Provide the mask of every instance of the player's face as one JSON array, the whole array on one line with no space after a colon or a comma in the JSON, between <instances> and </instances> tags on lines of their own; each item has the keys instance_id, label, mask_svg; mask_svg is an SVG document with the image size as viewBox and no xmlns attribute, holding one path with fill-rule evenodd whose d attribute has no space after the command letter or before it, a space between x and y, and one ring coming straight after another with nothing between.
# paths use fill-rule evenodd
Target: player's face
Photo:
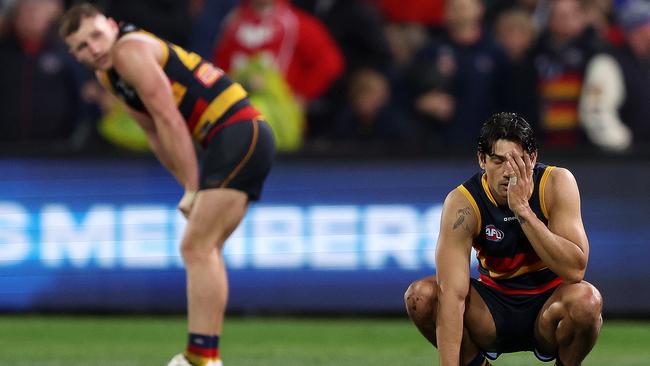
<instances>
[{"instance_id":1,"label":"player's face","mask_svg":"<svg viewBox=\"0 0 650 366\"><path fill-rule=\"evenodd\" d=\"M493 147L492 154L484 155L479 154L479 163L481 168L485 170L488 186L497 203L502 204L507 204L507 194L509 178L515 173L508 167L506 155L508 152L514 156L519 156L523 159L525 153L523 147L518 143L507 140L501 139L496 141ZM536 153L529 155L534 166L536 160Z\"/></svg>"},{"instance_id":2,"label":"player's face","mask_svg":"<svg viewBox=\"0 0 650 366\"><path fill-rule=\"evenodd\" d=\"M92 69L97 70L109 70L112 66L112 59L111 50L117 38L118 30L118 26L114 20L100 14L93 17L86 17L82 19L78 30L65 38L71 52L77 60Z\"/></svg>"}]
</instances>

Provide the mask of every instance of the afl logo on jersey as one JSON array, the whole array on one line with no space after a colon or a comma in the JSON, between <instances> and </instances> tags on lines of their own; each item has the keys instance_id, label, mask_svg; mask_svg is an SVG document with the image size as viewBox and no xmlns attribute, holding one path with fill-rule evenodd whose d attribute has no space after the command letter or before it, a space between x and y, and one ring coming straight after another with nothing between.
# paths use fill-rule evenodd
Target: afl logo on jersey
<instances>
[{"instance_id":1,"label":"afl logo on jersey","mask_svg":"<svg viewBox=\"0 0 650 366\"><path fill-rule=\"evenodd\" d=\"M504 237L504 233L493 225L487 225L485 229L486 239L493 242L500 242Z\"/></svg>"}]
</instances>

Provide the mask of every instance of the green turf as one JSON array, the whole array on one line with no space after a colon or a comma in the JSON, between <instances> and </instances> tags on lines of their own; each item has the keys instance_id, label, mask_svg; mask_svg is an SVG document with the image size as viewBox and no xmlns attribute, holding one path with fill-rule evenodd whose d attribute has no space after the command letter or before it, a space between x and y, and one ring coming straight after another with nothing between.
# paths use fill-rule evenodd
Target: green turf
<instances>
[{"instance_id":1,"label":"green turf","mask_svg":"<svg viewBox=\"0 0 650 366\"><path fill-rule=\"evenodd\" d=\"M436 353L405 319L316 319L256 318L228 318L222 344L222 357L228 366L317 366L438 365ZM0 366L141 366L166 365L166 361L185 344L185 321L177 317L124 317L16 316L0 315ZM650 322L606 322L600 339L595 349L582 365L642 366L650 363ZM502 356L494 365L542 365L529 352Z\"/></svg>"}]
</instances>

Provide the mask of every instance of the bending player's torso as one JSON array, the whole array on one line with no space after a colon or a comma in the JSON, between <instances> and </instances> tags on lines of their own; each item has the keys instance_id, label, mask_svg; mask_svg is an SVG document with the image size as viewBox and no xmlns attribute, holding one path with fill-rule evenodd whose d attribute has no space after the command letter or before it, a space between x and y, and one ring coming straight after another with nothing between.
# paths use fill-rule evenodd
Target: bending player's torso
<instances>
[{"instance_id":1,"label":"bending player's torso","mask_svg":"<svg viewBox=\"0 0 650 366\"><path fill-rule=\"evenodd\" d=\"M190 132L197 142L202 143L211 138L221 127L239 120L251 119L260 115L251 105L246 92L241 85L232 81L223 71L203 59L197 54L165 41L150 33L138 29L130 25L120 25L119 41L134 39L150 42L155 45L156 55L160 65L169 80L176 104L185 121ZM105 72L98 72L97 76L101 83L127 105L134 110L148 114L144 104L133 87L126 83L113 68Z\"/></svg>"}]
</instances>

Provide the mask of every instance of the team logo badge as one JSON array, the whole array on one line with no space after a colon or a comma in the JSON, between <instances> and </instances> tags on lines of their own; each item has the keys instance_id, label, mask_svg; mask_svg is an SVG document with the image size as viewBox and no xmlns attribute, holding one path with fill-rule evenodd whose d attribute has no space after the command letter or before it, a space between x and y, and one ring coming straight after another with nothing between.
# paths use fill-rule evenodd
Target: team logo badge
<instances>
[{"instance_id":1,"label":"team logo badge","mask_svg":"<svg viewBox=\"0 0 650 366\"><path fill-rule=\"evenodd\" d=\"M215 67L209 63L204 63L199 66L195 72L196 77L200 83L207 88L212 87L216 82L216 81L220 79L223 74L223 71Z\"/></svg>"},{"instance_id":2,"label":"team logo badge","mask_svg":"<svg viewBox=\"0 0 650 366\"><path fill-rule=\"evenodd\" d=\"M487 225L485 229L486 239L493 242L500 242L504 237L504 233L493 225Z\"/></svg>"}]
</instances>

